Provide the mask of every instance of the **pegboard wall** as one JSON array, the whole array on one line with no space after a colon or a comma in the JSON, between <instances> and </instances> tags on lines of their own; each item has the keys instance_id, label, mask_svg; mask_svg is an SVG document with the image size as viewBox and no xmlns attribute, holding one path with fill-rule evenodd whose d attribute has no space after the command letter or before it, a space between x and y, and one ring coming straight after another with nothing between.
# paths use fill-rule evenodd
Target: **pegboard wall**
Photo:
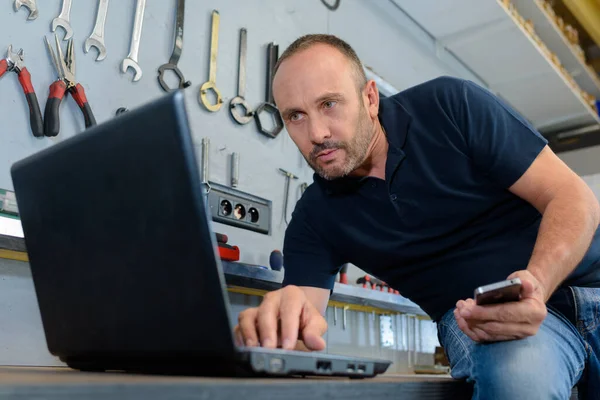
<instances>
[{"instance_id":1,"label":"pegboard wall","mask_svg":"<svg viewBox=\"0 0 600 400\"><path fill-rule=\"evenodd\" d=\"M274 139L262 135L253 123L241 126L235 123L229 113L228 102L237 95L239 31L244 26L248 33L246 100L253 108L265 100L267 43L276 42L280 47L280 54L295 38L307 33L333 33L348 41L367 65L399 89L449 72L432 55L423 53L396 21L387 0L342 0L338 10L330 11L318 0L186 0L183 46L179 67L191 86L184 91L192 99L188 110L199 161L202 137L210 137L210 180L228 185L231 152L240 153L240 176L238 189L273 201L272 233L268 236L217 224L215 230L229 234L230 242L241 247L243 262L267 265L270 250L281 248L285 229L282 213L285 178L277 169L281 167L301 177L291 183L288 211L290 215L300 194L300 184L312 182L312 172L285 131ZM70 15L76 55L76 79L83 85L98 124L111 119L120 107L132 109L165 94L157 82L158 67L167 62L173 49L177 0L147 0L139 53L139 62L143 76L138 82L133 82L133 72L121 73L121 63L129 51L137 0L110 0L105 30L106 58L96 62L96 49L84 54L84 41L92 34L99 0L74 0ZM9 170L15 161L84 130L83 116L71 97L66 97L60 109L61 132L56 138L34 138L31 134L27 104L15 73L7 73L0 80L0 188L13 190ZM6 0L0 6L0 50L3 57L9 44L25 50L25 61L43 113L50 86L56 77L43 37L53 40L50 23L60 12L63 0L38 0L38 18L27 21L28 11L24 7L17 11L13 10L13 0ZM208 112L197 99L200 86L208 80L211 21L211 13L215 8L220 14L217 84L225 104L217 113ZM65 32L59 27L57 34L61 40Z\"/></svg>"}]
</instances>

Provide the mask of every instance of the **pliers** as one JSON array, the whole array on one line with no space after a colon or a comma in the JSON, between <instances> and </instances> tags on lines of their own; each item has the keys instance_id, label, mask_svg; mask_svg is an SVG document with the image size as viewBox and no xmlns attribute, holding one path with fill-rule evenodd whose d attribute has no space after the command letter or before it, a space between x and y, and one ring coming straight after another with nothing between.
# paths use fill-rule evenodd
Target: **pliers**
<instances>
[{"instance_id":1,"label":"pliers","mask_svg":"<svg viewBox=\"0 0 600 400\"><path fill-rule=\"evenodd\" d=\"M50 91L44 114L44 132L46 136L56 137L60 130L60 123L59 108L62 100L67 92L70 93L73 98L82 111L85 119L85 124L86 128L96 125L96 121L85 94L83 86L75 81L75 55L72 37L68 42L66 56L63 55L58 36L54 34L57 52L55 53L47 38L44 37L49 52L58 75L58 80L53 83L50 87Z\"/></svg>"},{"instance_id":2,"label":"pliers","mask_svg":"<svg viewBox=\"0 0 600 400\"><path fill-rule=\"evenodd\" d=\"M30 114L30 123L33 135L36 137L42 137L44 134L42 117L37 97L31 82L31 76L24 64L24 52L21 48L16 54L12 49L12 45L8 45L7 58L0 60L0 77L5 73L11 71L16 73L25 94L28 103Z\"/></svg>"}]
</instances>

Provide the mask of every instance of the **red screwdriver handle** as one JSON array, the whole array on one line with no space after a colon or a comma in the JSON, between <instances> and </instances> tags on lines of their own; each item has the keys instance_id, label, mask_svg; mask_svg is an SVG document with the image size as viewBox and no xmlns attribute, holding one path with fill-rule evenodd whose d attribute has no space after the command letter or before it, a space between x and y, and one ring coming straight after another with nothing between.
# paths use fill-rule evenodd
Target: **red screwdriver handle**
<instances>
[{"instance_id":1,"label":"red screwdriver handle","mask_svg":"<svg viewBox=\"0 0 600 400\"><path fill-rule=\"evenodd\" d=\"M42 117L37 97L31 82L31 76L27 68L23 68L18 74L18 78L22 87L28 103L30 115L30 123L32 132L35 137L42 137L44 134L44 129Z\"/></svg>"}]
</instances>

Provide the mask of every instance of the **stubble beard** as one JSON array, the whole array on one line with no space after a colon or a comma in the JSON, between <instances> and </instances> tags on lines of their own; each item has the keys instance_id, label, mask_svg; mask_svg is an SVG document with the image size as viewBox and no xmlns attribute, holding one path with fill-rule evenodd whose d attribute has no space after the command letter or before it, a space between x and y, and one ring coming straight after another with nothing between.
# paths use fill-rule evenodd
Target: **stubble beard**
<instances>
[{"instance_id":1,"label":"stubble beard","mask_svg":"<svg viewBox=\"0 0 600 400\"><path fill-rule=\"evenodd\" d=\"M350 142L334 141L328 141L314 147L306 160L310 166L318 175L327 180L331 180L347 176L362 165L366 159L369 146L374 135L373 125L370 120L364 107L361 106L354 136ZM343 151L345 156L342 163L337 159L328 164L321 164L317 158L317 156L321 151L335 149Z\"/></svg>"}]
</instances>

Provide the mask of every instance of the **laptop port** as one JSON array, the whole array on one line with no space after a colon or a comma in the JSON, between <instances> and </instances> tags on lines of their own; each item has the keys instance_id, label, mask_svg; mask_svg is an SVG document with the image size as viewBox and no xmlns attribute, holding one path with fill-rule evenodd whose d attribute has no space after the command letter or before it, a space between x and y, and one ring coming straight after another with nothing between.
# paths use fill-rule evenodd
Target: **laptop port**
<instances>
[{"instance_id":1,"label":"laptop port","mask_svg":"<svg viewBox=\"0 0 600 400\"><path fill-rule=\"evenodd\" d=\"M364 365L358 365L357 372L360 373L365 373L366 371L366 366Z\"/></svg>"},{"instance_id":2,"label":"laptop port","mask_svg":"<svg viewBox=\"0 0 600 400\"><path fill-rule=\"evenodd\" d=\"M317 362L316 366L318 371L324 372L328 372L331 371L332 367L332 363L329 361L317 361Z\"/></svg>"},{"instance_id":3,"label":"laptop port","mask_svg":"<svg viewBox=\"0 0 600 400\"><path fill-rule=\"evenodd\" d=\"M347 367L347 372L355 372L356 368L355 364L348 364Z\"/></svg>"}]
</instances>

